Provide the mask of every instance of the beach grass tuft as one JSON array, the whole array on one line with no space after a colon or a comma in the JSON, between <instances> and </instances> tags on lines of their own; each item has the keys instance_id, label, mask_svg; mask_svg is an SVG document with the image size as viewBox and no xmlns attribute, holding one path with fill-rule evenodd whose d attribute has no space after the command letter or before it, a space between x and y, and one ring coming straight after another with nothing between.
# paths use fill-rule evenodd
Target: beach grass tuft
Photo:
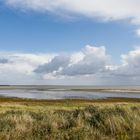
<instances>
[{"instance_id":1,"label":"beach grass tuft","mask_svg":"<svg viewBox=\"0 0 140 140\"><path fill-rule=\"evenodd\" d=\"M140 102L129 102L101 102L94 102L83 101L75 102L71 100L67 101L55 101L53 105L52 102L42 101L44 102L38 101L34 101L30 102L25 100L11 99L11 102L6 98L4 102L0 102L0 139L3 140L140 140Z\"/></svg>"}]
</instances>

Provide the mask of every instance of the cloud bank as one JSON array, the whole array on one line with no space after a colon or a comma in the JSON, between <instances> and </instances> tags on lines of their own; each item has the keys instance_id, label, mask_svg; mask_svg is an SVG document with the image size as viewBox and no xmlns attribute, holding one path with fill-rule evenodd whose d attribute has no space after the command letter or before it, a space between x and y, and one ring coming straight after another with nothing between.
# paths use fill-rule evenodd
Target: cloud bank
<instances>
[{"instance_id":1,"label":"cloud bank","mask_svg":"<svg viewBox=\"0 0 140 140\"><path fill-rule=\"evenodd\" d=\"M3 0L3 1L6 5L10 6L24 10L31 10L41 12L51 12L55 14L65 15L80 16L84 16L90 18L97 18L103 21L110 21L123 20L127 20L131 23L135 24L136 25L140 25L140 1L138 0ZM137 32L139 36L139 28Z\"/></svg>"},{"instance_id":2,"label":"cloud bank","mask_svg":"<svg viewBox=\"0 0 140 140\"><path fill-rule=\"evenodd\" d=\"M0 84L33 84L37 82L38 84L38 80L37 78L32 71L39 65L40 65L49 61L55 55L53 54L38 54L20 53L2 52L0 52Z\"/></svg>"},{"instance_id":3,"label":"cloud bank","mask_svg":"<svg viewBox=\"0 0 140 140\"><path fill-rule=\"evenodd\" d=\"M140 5L140 1L138 0L105 0L107 1L99 0L57 0L5 0L6 4L17 7L25 8L34 10L39 11L61 11L65 10L65 11L83 15L90 17L97 17L95 16L101 17L105 19L111 20L115 20L127 18L132 18L134 22L136 22L140 23L140 10L139 12Z\"/></svg>"},{"instance_id":4,"label":"cloud bank","mask_svg":"<svg viewBox=\"0 0 140 140\"><path fill-rule=\"evenodd\" d=\"M94 84L120 84L120 82L124 82L121 84L139 84L140 80L140 48L136 48L126 54L121 55L121 64L112 64L111 60L111 56L106 53L105 47L98 47L87 45L82 49L78 52L69 53L49 54L38 54L16 53L0 52L0 84L52 84L56 82L60 83L60 80L64 84L70 83L73 84L78 78L79 84L83 84L87 81Z\"/></svg>"}]
</instances>

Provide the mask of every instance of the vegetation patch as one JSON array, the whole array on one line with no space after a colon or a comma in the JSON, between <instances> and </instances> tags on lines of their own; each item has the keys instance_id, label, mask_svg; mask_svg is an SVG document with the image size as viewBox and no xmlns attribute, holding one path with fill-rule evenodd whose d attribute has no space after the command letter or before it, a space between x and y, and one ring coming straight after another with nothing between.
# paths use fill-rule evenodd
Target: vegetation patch
<instances>
[{"instance_id":1,"label":"vegetation patch","mask_svg":"<svg viewBox=\"0 0 140 140\"><path fill-rule=\"evenodd\" d=\"M95 139L100 140L140 140L140 103L131 103L125 102L121 103L117 102L113 103L96 103L89 101L81 101L77 102L71 101L64 101L54 102L54 104L49 104L49 102L45 101L39 103L39 100L35 105L35 101L29 102L25 100L21 102L17 102L17 99L12 101L12 98L10 102L6 101L1 102L0 113L0 139L3 140L91 140Z\"/></svg>"}]
</instances>

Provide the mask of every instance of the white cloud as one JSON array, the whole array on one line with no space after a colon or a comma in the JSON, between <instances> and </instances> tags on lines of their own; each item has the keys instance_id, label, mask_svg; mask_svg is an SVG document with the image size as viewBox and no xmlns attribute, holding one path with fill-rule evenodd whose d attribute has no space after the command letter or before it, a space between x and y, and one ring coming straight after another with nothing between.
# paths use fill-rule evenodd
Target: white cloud
<instances>
[{"instance_id":1,"label":"white cloud","mask_svg":"<svg viewBox=\"0 0 140 140\"><path fill-rule=\"evenodd\" d=\"M138 0L4 0L4 2L8 5L21 8L24 9L29 9L37 11L46 12L48 11L53 12L60 13L62 12L63 14L67 12L68 15L69 13L74 15L76 14L81 15L92 18L98 17L104 20L113 20L130 19L130 21L136 24L140 24L140 1Z\"/></svg>"},{"instance_id":2,"label":"white cloud","mask_svg":"<svg viewBox=\"0 0 140 140\"><path fill-rule=\"evenodd\" d=\"M12 53L0 52L0 84L7 83L9 84L22 83L22 84L31 83L35 80L36 76L35 74L34 76L33 70L39 65L50 61L51 58L55 56L54 55L48 54L35 54L17 53Z\"/></svg>"},{"instance_id":3,"label":"white cloud","mask_svg":"<svg viewBox=\"0 0 140 140\"><path fill-rule=\"evenodd\" d=\"M96 47L87 45L82 51L70 55L64 54L60 54L52 59L50 62L39 66L35 71L37 73L42 73L42 74L46 73L47 75L47 72L50 78L50 74L51 72L53 76L59 76L57 75L66 76L75 76L82 75L82 76L94 74L100 72L104 70L107 63L109 63L109 56L106 54L105 47ZM46 74L45 77L47 77Z\"/></svg>"},{"instance_id":4,"label":"white cloud","mask_svg":"<svg viewBox=\"0 0 140 140\"><path fill-rule=\"evenodd\" d=\"M2 0L4 4L17 8L23 11L30 10L39 12L46 13L50 12L61 17L73 19L73 18L81 16L93 19L97 19L101 21L109 22L110 21L125 20L130 23L134 25L136 25L136 33L138 36L139 38L140 34L139 28L140 24L140 0ZM138 28L137 26L138 24Z\"/></svg>"},{"instance_id":5,"label":"white cloud","mask_svg":"<svg viewBox=\"0 0 140 140\"><path fill-rule=\"evenodd\" d=\"M99 72L104 71L106 64L110 63L109 62L109 56L106 54L105 47L98 47L100 48L91 46L87 45L89 46L84 47L86 48L82 50L83 56L84 56L83 59L74 64L70 65L69 65L62 70L62 74L70 76L81 75L89 75L94 74Z\"/></svg>"},{"instance_id":6,"label":"white cloud","mask_svg":"<svg viewBox=\"0 0 140 140\"><path fill-rule=\"evenodd\" d=\"M87 83L88 79L91 83L97 84L138 84L140 81L140 48L137 48L121 56L121 61L123 62L119 65L117 64L111 64L110 56L106 53L105 47L96 47L87 45L84 49L83 49L79 52L69 55L67 56L69 57L64 57L65 55L64 54L60 54L56 57L53 58L50 62L40 66L35 70L43 69L42 70L37 72L40 73L44 79L67 79L72 78L74 82L76 78L81 79L81 82L83 82L82 80L86 81ZM61 65L55 65L55 63L59 64ZM57 60L56 58L62 58ZM73 55L74 57L76 59L73 59Z\"/></svg>"},{"instance_id":7,"label":"white cloud","mask_svg":"<svg viewBox=\"0 0 140 140\"><path fill-rule=\"evenodd\" d=\"M67 66L70 62L70 57L68 55L62 54L60 55L58 55L53 58L50 62L39 66L35 71L37 73L51 73L57 71L58 71L62 68Z\"/></svg>"},{"instance_id":8,"label":"white cloud","mask_svg":"<svg viewBox=\"0 0 140 140\"><path fill-rule=\"evenodd\" d=\"M133 77L133 78L135 77L140 78L140 48L136 48L135 50L129 52L128 54L122 55L122 65L118 66L116 69L114 74L124 76Z\"/></svg>"},{"instance_id":9,"label":"white cloud","mask_svg":"<svg viewBox=\"0 0 140 140\"><path fill-rule=\"evenodd\" d=\"M140 37L140 29L137 29L136 32L137 36Z\"/></svg>"},{"instance_id":10,"label":"white cloud","mask_svg":"<svg viewBox=\"0 0 140 140\"><path fill-rule=\"evenodd\" d=\"M0 64L4 64L8 63L8 59L2 58L0 58Z\"/></svg>"},{"instance_id":11,"label":"white cloud","mask_svg":"<svg viewBox=\"0 0 140 140\"><path fill-rule=\"evenodd\" d=\"M127 53L122 55L121 58L122 63L120 65L116 64L111 64L111 58L106 52L105 47L98 47L86 45L81 51L72 53L48 54L38 54L16 53L8 53L0 52L0 84L77 84L133 84L139 84L140 80L140 48L137 48Z\"/></svg>"}]
</instances>

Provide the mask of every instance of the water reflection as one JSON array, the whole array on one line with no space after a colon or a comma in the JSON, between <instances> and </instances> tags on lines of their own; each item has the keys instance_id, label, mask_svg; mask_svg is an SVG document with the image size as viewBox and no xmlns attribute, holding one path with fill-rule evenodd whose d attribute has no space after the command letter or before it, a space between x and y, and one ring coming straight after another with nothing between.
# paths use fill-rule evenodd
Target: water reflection
<instances>
[{"instance_id":1,"label":"water reflection","mask_svg":"<svg viewBox=\"0 0 140 140\"><path fill-rule=\"evenodd\" d=\"M140 93L103 93L97 92L75 91L52 90L43 91L35 90L0 90L0 96L11 97L25 98L32 99L100 99L112 97L117 97L134 98L140 98Z\"/></svg>"}]
</instances>

